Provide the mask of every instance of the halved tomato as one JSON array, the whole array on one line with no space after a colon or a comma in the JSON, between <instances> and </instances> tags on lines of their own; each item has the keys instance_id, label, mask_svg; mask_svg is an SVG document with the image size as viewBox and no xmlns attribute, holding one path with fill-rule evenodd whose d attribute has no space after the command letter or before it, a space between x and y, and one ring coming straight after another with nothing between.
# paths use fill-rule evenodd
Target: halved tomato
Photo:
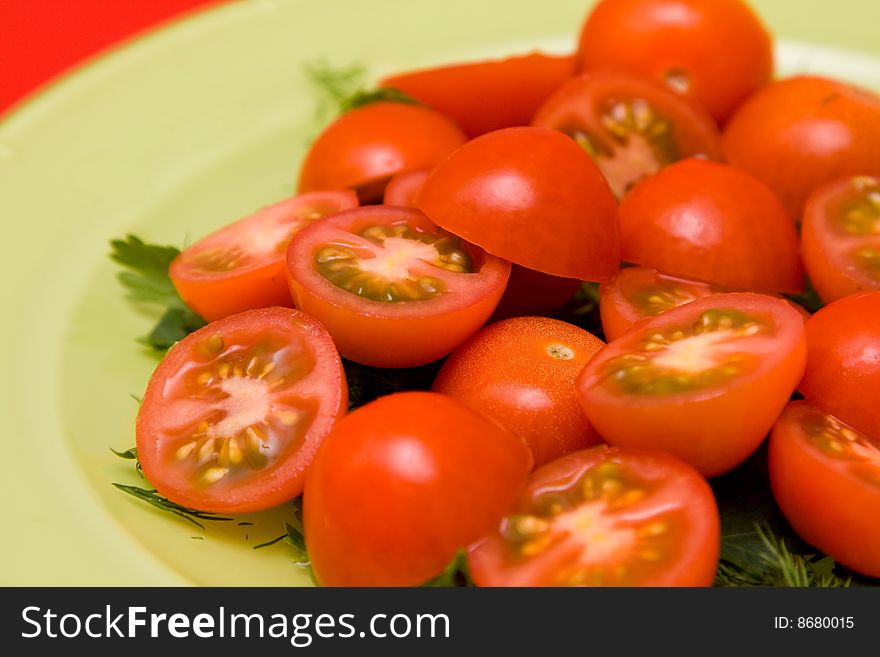
<instances>
[{"instance_id":1,"label":"halved tomato","mask_svg":"<svg viewBox=\"0 0 880 657\"><path fill-rule=\"evenodd\" d=\"M418 206L438 225L480 246L490 253L531 269L556 276L589 280L605 280L617 271L619 264L619 240L616 202L607 183L595 163L575 142L558 131L536 127L519 127L500 130L477 137L457 150L433 170L418 199Z\"/></svg>"},{"instance_id":2,"label":"halved tomato","mask_svg":"<svg viewBox=\"0 0 880 657\"><path fill-rule=\"evenodd\" d=\"M806 351L803 316L783 299L748 293L711 295L671 310L636 327L608 345L585 368L576 382L588 420L611 445L664 451L683 459L708 477L720 474L742 462L757 448L788 401L804 370Z\"/></svg>"},{"instance_id":3,"label":"halved tomato","mask_svg":"<svg viewBox=\"0 0 880 657\"><path fill-rule=\"evenodd\" d=\"M185 249L171 264L169 274L181 298L198 314L209 321L254 308L293 305L287 285L284 260L288 243L293 235L304 226L324 216L359 205L356 194L348 190L304 194L279 202L212 233Z\"/></svg>"},{"instance_id":4,"label":"halved tomato","mask_svg":"<svg viewBox=\"0 0 880 657\"><path fill-rule=\"evenodd\" d=\"M328 328L342 356L361 363L386 367L407 367L428 363L449 353L487 320L498 303L509 277L510 264L437 227L416 209L387 206L371 206L339 213L300 231L291 242L287 255L288 278L295 305L320 320Z\"/></svg>"},{"instance_id":5,"label":"halved tomato","mask_svg":"<svg viewBox=\"0 0 880 657\"><path fill-rule=\"evenodd\" d=\"M419 169L421 170L403 172L392 177L384 191L383 204L404 207L417 207L416 201L430 173L430 169Z\"/></svg>"},{"instance_id":6,"label":"halved tomato","mask_svg":"<svg viewBox=\"0 0 880 657\"><path fill-rule=\"evenodd\" d=\"M622 269L614 278L600 286L600 313L605 336L608 341L617 339L639 322L655 317L671 309L691 302L703 297L724 292L720 287L663 274L654 269L643 267L628 267Z\"/></svg>"},{"instance_id":7,"label":"halved tomato","mask_svg":"<svg viewBox=\"0 0 880 657\"><path fill-rule=\"evenodd\" d=\"M455 64L393 75L382 80L381 86L395 88L456 120L470 138L501 128L527 125L536 109L557 87L574 74L574 55L556 56L535 52L503 59Z\"/></svg>"},{"instance_id":8,"label":"halved tomato","mask_svg":"<svg viewBox=\"0 0 880 657\"><path fill-rule=\"evenodd\" d=\"M540 107L532 121L532 125L557 129L570 136L594 158L618 199L622 197L636 183L667 165L684 158L700 156L715 160L723 159L719 132L712 118L706 113L665 88L642 79L614 73L586 73L567 81Z\"/></svg>"},{"instance_id":9,"label":"halved tomato","mask_svg":"<svg viewBox=\"0 0 880 657\"><path fill-rule=\"evenodd\" d=\"M813 285L822 300L826 303L860 292L880 289L880 179L868 176L855 176L842 179L821 187L813 192L806 202L802 228L802 248L805 267Z\"/></svg>"},{"instance_id":10,"label":"halved tomato","mask_svg":"<svg viewBox=\"0 0 880 657\"><path fill-rule=\"evenodd\" d=\"M285 502L302 493L304 477L320 442L347 409L347 385L340 360L328 332L315 320L299 311L277 307L247 311L215 322L197 330L172 347L151 378L138 413L136 429L138 458L148 481L166 498L184 506L210 512L241 513L265 509Z\"/></svg>"},{"instance_id":11,"label":"halved tomato","mask_svg":"<svg viewBox=\"0 0 880 657\"><path fill-rule=\"evenodd\" d=\"M724 164L689 158L673 164L639 184L625 197L620 207L620 220L622 255L624 261L655 268L666 273L743 290L767 292L800 292L803 288L803 269L800 259L798 235L794 224L779 200L769 188L750 175Z\"/></svg>"},{"instance_id":12,"label":"halved tomato","mask_svg":"<svg viewBox=\"0 0 880 657\"><path fill-rule=\"evenodd\" d=\"M790 403L774 428L769 442L769 463L771 484L776 501L789 522L802 538L836 560L859 573L880 578L880 443L880 439L868 437L804 401Z\"/></svg>"},{"instance_id":13,"label":"halved tomato","mask_svg":"<svg viewBox=\"0 0 880 657\"><path fill-rule=\"evenodd\" d=\"M390 178L400 172L432 167L454 150L466 142L467 138L458 126L443 114L422 105L383 101L369 104L346 112L327 127L312 144L301 167L299 181L299 192L335 189L354 189L364 203L381 200L384 188Z\"/></svg>"},{"instance_id":14,"label":"halved tomato","mask_svg":"<svg viewBox=\"0 0 880 657\"><path fill-rule=\"evenodd\" d=\"M480 586L710 586L714 579L720 552L720 521L712 490L702 476L690 466L663 453L602 446L570 454L541 467L532 474L517 504L501 522L498 530L471 546L467 560L474 582Z\"/></svg>"}]
</instances>

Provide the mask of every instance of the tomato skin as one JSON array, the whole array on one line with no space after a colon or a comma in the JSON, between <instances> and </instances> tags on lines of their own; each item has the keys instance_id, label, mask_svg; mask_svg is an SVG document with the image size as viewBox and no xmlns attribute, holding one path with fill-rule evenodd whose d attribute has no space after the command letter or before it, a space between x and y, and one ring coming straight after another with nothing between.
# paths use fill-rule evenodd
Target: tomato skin
<instances>
[{"instance_id":1,"label":"tomato skin","mask_svg":"<svg viewBox=\"0 0 880 657\"><path fill-rule=\"evenodd\" d=\"M616 203L608 185L594 162L573 140L555 130L533 127L519 127L495 131L478 137L459 149L433 170L418 199L419 207L438 225L498 256L537 271L557 276L587 280L605 280L617 270L619 261L619 241Z\"/></svg>"},{"instance_id":2,"label":"tomato skin","mask_svg":"<svg viewBox=\"0 0 880 657\"><path fill-rule=\"evenodd\" d=\"M723 160L720 134L712 118L699 107L691 106L688 102L662 86L639 78L608 72L583 73L567 81L540 107L532 121L532 125L556 129L567 133L578 132L589 136L598 148L614 153L624 148L619 142L619 138L603 125L604 121L613 120L612 107L623 107L622 103L644 102L651 113L651 120L670 126L663 135L674 143L676 152L664 154L676 160L700 155L715 160ZM620 182L612 182L622 175L619 164L604 162L601 156L597 161L619 198L627 191ZM623 166L626 170L645 165L641 152L637 158L634 154ZM640 133L624 123L617 122L618 126L625 126L629 134L628 145ZM660 162L655 144L654 156L657 170L669 162Z\"/></svg>"},{"instance_id":3,"label":"tomato skin","mask_svg":"<svg viewBox=\"0 0 880 657\"><path fill-rule=\"evenodd\" d=\"M335 286L316 271L314 260L316 251L324 245L337 240L355 226L359 229L371 225L390 225L403 222L431 232L438 228L416 209L387 206L370 206L339 213L300 231L291 242L287 255L288 281L296 306L315 317L326 326L342 356L360 363L382 367L410 367L431 362L445 356L477 330L491 315L503 293L510 271L510 264L468 244L479 270L469 274L457 274L456 287L433 299L388 303L365 299Z\"/></svg>"},{"instance_id":4,"label":"tomato skin","mask_svg":"<svg viewBox=\"0 0 880 657\"><path fill-rule=\"evenodd\" d=\"M809 423L828 422L843 424L804 401L797 401L788 405L773 430L769 444L769 461L770 479L774 497L787 520L802 538L839 562L857 572L873 577L880 577L880 524L876 520L880 514L880 443L861 435L862 444L873 445L874 463L867 463L868 472L859 473L848 458L839 458L823 453L817 445L812 444L806 428ZM874 480L869 479L873 470Z\"/></svg>"},{"instance_id":5,"label":"tomato skin","mask_svg":"<svg viewBox=\"0 0 880 657\"><path fill-rule=\"evenodd\" d=\"M423 106L393 102L376 102L347 112L339 117L322 132L311 146L302 165L298 187L300 192L334 189L356 189L370 201L374 196L380 198L385 180L400 172L432 167L465 142L467 138L453 121L438 112Z\"/></svg>"},{"instance_id":6,"label":"tomato skin","mask_svg":"<svg viewBox=\"0 0 880 657\"><path fill-rule=\"evenodd\" d=\"M738 0L602 0L593 8L582 29L578 51L578 70L614 70L642 76L668 86L709 111L722 124L740 103L770 80L773 69L772 41L764 25L745 3ZM685 89L671 79L677 72L684 73Z\"/></svg>"},{"instance_id":7,"label":"tomato skin","mask_svg":"<svg viewBox=\"0 0 880 657\"><path fill-rule=\"evenodd\" d=\"M441 573L457 552L488 531L498 521L522 489L532 462L526 445L495 422L441 394L408 391L383 397L352 412L326 437L309 472L303 498L304 525L312 567L317 579L325 586L416 586Z\"/></svg>"},{"instance_id":8,"label":"tomato skin","mask_svg":"<svg viewBox=\"0 0 880 657\"><path fill-rule=\"evenodd\" d=\"M347 191L330 191L303 194L275 203L212 233L186 248L170 265L169 274L176 289L186 304L207 321L212 321L250 309L274 306L293 306L286 280L285 254L291 233L318 217L358 206L357 194ZM283 225L290 225L289 231L282 230L284 237L271 251L252 254L253 262L229 269L207 270L200 266L198 259L212 249L240 247L265 230L274 231Z\"/></svg>"},{"instance_id":9,"label":"tomato skin","mask_svg":"<svg viewBox=\"0 0 880 657\"><path fill-rule=\"evenodd\" d=\"M672 164L641 183L624 198L619 210L623 260L657 269L665 273L737 289L767 292L800 292L803 288L803 270L799 255L799 241L795 226L774 194L763 184L749 175L724 164L693 159Z\"/></svg>"},{"instance_id":10,"label":"tomato skin","mask_svg":"<svg viewBox=\"0 0 880 657\"><path fill-rule=\"evenodd\" d=\"M817 187L845 175L880 175L880 97L870 91L829 79L803 76L781 80L770 84L743 104L725 128L722 138L724 150L730 163L760 179L778 194L792 217L800 219L807 196Z\"/></svg>"},{"instance_id":11,"label":"tomato skin","mask_svg":"<svg viewBox=\"0 0 880 657\"><path fill-rule=\"evenodd\" d=\"M720 522L713 492L701 475L685 463L663 453L603 446L568 454L537 469L530 476L525 489L510 514L535 513L536 498L542 491L559 489L577 480L580 475L591 468L610 462L620 463L648 482L650 488L646 502L630 514L629 522L636 527L646 511L652 509L652 492L658 500L653 505L679 509L684 527L680 541L674 545L675 554L658 571L624 586L710 586L714 579L720 552ZM559 586L558 571L577 558L579 550L547 548L543 555L516 558L510 545L497 529L470 547L468 558L469 571L477 586ZM624 565L626 557L616 556L615 564Z\"/></svg>"},{"instance_id":12,"label":"tomato skin","mask_svg":"<svg viewBox=\"0 0 880 657\"><path fill-rule=\"evenodd\" d=\"M327 331L314 318L293 309L275 307L246 311L209 324L189 335L172 347L152 375L139 409L136 427L138 458L146 477L161 495L183 506L216 513L245 513L271 508L292 499L301 493L306 473L321 441L347 409L348 391L344 372L337 352ZM186 437L185 429L197 412L206 406L214 414L223 412L222 405L197 382L188 383L181 398L180 373L211 361L214 354L205 351L204 345L221 334L225 342L240 345L255 344L268 335L284 336L284 349L301 349L312 363L312 370L305 375L307 387L297 399L317 399L313 420L295 448L276 456L273 462L226 487L225 480L208 486L196 486L176 460L172 438ZM272 398L270 411L283 402L276 392Z\"/></svg>"},{"instance_id":13,"label":"tomato skin","mask_svg":"<svg viewBox=\"0 0 880 657\"><path fill-rule=\"evenodd\" d=\"M798 387L807 400L868 436L880 438L880 292L869 292L840 299L819 310L805 323L808 352L806 371Z\"/></svg>"},{"instance_id":14,"label":"tomato skin","mask_svg":"<svg viewBox=\"0 0 880 657\"><path fill-rule=\"evenodd\" d=\"M447 359L432 385L433 391L448 395L475 409L492 417L522 438L531 449L537 466L570 452L599 443L601 439L585 418L573 381L586 364L605 344L598 338L574 325L548 318L520 317L491 324L473 336Z\"/></svg>"},{"instance_id":15,"label":"tomato skin","mask_svg":"<svg viewBox=\"0 0 880 657\"><path fill-rule=\"evenodd\" d=\"M864 176L848 176L817 188L808 198L805 207L802 228L802 251L805 268L814 288L823 302L828 303L857 293L880 289L880 271L873 277L852 258L847 251L871 246L880 257L880 225L870 234L850 234L840 226L846 209L845 204L855 198L864 197L867 192L880 193L880 179Z\"/></svg>"},{"instance_id":16,"label":"tomato skin","mask_svg":"<svg viewBox=\"0 0 880 657\"><path fill-rule=\"evenodd\" d=\"M574 74L574 55L556 56L534 52L529 54L501 59L450 65L393 75L381 81L379 86L395 88L454 119L470 138L502 128L527 125L538 107L557 87Z\"/></svg>"},{"instance_id":17,"label":"tomato skin","mask_svg":"<svg viewBox=\"0 0 880 657\"><path fill-rule=\"evenodd\" d=\"M708 296L671 310L641 324L608 345L586 366L576 382L587 417L606 442L615 446L659 450L677 456L709 477L728 471L746 459L760 444L785 406L803 373L806 359L806 345L803 316L784 300L752 293L731 293ZM655 334L690 326L704 313L715 309L732 309L758 319L770 327L770 335L745 338L752 341L732 352L753 359L738 368L731 379L679 392L655 394L626 392L615 386L611 376L606 371L613 360L623 355L644 353L640 347Z\"/></svg>"},{"instance_id":18,"label":"tomato skin","mask_svg":"<svg viewBox=\"0 0 880 657\"><path fill-rule=\"evenodd\" d=\"M417 207L416 200L430 173L430 169L421 169L414 171L408 171L398 174L391 178L384 192L383 204L404 207Z\"/></svg>"}]
</instances>

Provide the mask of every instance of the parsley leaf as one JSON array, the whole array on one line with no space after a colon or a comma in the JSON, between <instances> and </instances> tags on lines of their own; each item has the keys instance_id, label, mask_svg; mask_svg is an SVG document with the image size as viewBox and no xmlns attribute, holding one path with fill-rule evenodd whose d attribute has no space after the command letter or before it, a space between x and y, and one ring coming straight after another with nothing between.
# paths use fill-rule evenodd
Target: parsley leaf
<instances>
[{"instance_id":1,"label":"parsley leaf","mask_svg":"<svg viewBox=\"0 0 880 657\"><path fill-rule=\"evenodd\" d=\"M306 63L304 68L305 76L318 92L318 103L316 109L317 118L323 121L332 117L375 102L384 101L412 104L423 104L417 100L395 88L379 88L371 90L365 87L366 70L362 65L352 64L347 66L335 67L323 60Z\"/></svg>"},{"instance_id":2,"label":"parsley leaf","mask_svg":"<svg viewBox=\"0 0 880 657\"><path fill-rule=\"evenodd\" d=\"M459 550L449 564L442 573L421 585L424 587L471 587L475 586L470 575L467 564L467 553L463 550Z\"/></svg>"}]
</instances>

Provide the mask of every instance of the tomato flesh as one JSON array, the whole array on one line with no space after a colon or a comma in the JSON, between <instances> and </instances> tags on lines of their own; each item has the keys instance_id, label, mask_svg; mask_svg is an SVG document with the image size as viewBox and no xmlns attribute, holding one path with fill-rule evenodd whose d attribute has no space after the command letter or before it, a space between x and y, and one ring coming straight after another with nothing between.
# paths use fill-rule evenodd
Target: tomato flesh
<instances>
[{"instance_id":1,"label":"tomato flesh","mask_svg":"<svg viewBox=\"0 0 880 657\"><path fill-rule=\"evenodd\" d=\"M866 436L802 400L789 405L775 426L770 440L769 457L771 483L776 501L788 520L801 537L847 567L865 575L880 577L880 489L880 440Z\"/></svg>"},{"instance_id":2,"label":"tomato flesh","mask_svg":"<svg viewBox=\"0 0 880 657\"><path fill-rule=\"evenodd\" d=\"M343 356L365 364L388 367L407 367L428 363L449 353L488 319L501 297L509 275L510 265L434 225L419 210L387 206L375 206L339 213L300 232L291 243L287 256L289 283L297 307L315 316L327 327Z\"/></svg>"},{"instance_id":3,"label":"tomato flesh","mask_svg":"<svg viewBox=\"0 0 880 657\"><path fill-rule=\"evenodd\" d=\"M353 192L333 191L304 194L284 200L212 233L185 249L171 264L169 274L181 298L200 316L209 321L254 308L273 306L291 306L292 302L286 280L284 257L290 240L301 228L323 217L358 205L358 198Z\"/></svg>"},{"instance_id":4,"label":"tomato flesh","mask_svg":"<svg viewBox=\"0 0 880 657\"><path fill-rule=\"evenodd\" d=\"M712 119L700 109L694 108L670 91L637 78L605 73L592 73L579 76L568 81L545 102L532 120L532 125L554 128L568 134L594 158L618 199L622 197L636 183L671 163L687 157L701 156L717 160L722 158L720 135Z\"/></svg>"},{"instance_id":5,"label":"tomato flesh","mask_svg":"<svg viewBox=\"0 0 880 657\"><path fill-rule=\"evenodd\" d=\"M480 586L711 586L718 562L720 538L719 517L712 491L700 474L676 458L663 454L603 446L569 454L533 472L519 501L494 532L471 546L468 562L473 579Z\"/></svg>"},{"instance_id":6,"label":"tomato flesh","mask_svg":"<svg viewBox=\"0 0 880 657\"><path fill-rule=\"evenodd\" d=\"M211 512L252 512L280 504L300 494L306 470L320 442L347 407L347 389L341 363L328 333L317 321L298 311L284 308L266 308L238 314L210 324L187 336L171 349L150 380L137 418L137 450L144 473L160 494L181 505Z\"/></svg>"},{"instance_id":7,"label":"tomato flesh","mask_svg":"<svg viewBox=\"0 0 880 657\"><path fill-rule=\"evenodd\" d=\"M807 200L802 227L804 265L813 285L822 300L827 303L856 293L880 289L880 179L868 176L858 176L836 181L817 189Z\"/></svg>"},{"instance_id":8,"label":"tomato flesh","mask_svg":"<svg viewBox=\"0 0 880 657\"><path fill-rule=\"evenodd\" d=\"M803 373L806 355L803 317L784 300L748 293L711 295L671 310L642 324L612 342L589 363L576 381L588 419L608 443L619 446L663 450L691 464L706 476L719 475L745 460L759 445L785 405Z\"/></svg>"}]
</instances>

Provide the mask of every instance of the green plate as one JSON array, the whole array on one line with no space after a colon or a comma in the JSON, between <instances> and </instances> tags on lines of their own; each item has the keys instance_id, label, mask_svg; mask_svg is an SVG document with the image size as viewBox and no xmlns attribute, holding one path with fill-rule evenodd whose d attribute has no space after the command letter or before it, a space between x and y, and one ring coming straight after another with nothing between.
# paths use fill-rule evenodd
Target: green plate
<instances>
[{"instance_id":1,"label":"green plate","mask_svg":"<svg viewBox=\"0 0 880 657\"><path fill-rule=\"evenodd\" d=\"M154 318L126 304L107 256L107 240L130 231L152 241L180 244L290 193L308 139L316 132L314 92L303 76L302 63L320 58L336 64L365 63L374 74L448 60L516 52L539 46L560 52L571 49L588 3L583 0L544 2L445 0L441 3L394 0L249 0L220 6L153 32L84 66L20 107L0 124L0 208L6 252L0 261L2 294L0 408L4 449L0 467L4 505L0 585L292 585L309 583L283 543L257 551L250 547L279 534L281 511L247 519L255 525L208 524L205 531L143 505L111 488L111 481L139 483L130 466L108 451L132 446L136 402L157 360L132 341L147 330ZM880 88L880 58L832 48L880 53L875 33L880 7L876 2L755 2L778 36L790 39L781 45L781 71L824 71Z\"/></svg>"}]
</instances>

